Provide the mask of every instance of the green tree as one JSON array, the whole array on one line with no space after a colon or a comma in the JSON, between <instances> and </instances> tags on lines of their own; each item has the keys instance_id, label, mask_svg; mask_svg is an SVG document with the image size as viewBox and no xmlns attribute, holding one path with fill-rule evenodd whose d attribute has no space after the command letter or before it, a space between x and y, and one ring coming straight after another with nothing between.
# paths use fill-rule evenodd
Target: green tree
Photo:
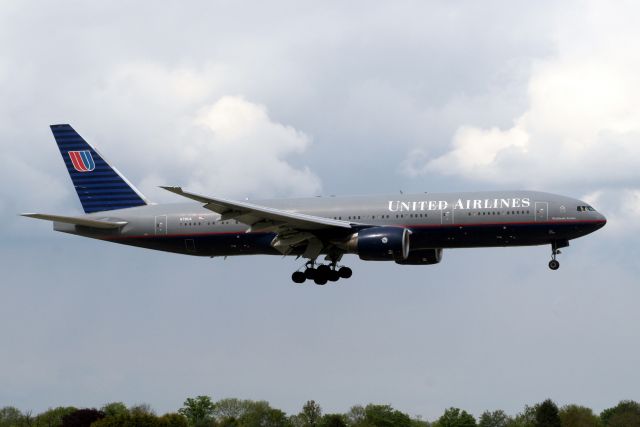
<instances>
[{"instance_id":1,"label":"green tree","mask_svg":"<svg viewBox=\"0 0 640 427\"><path fill-rule=\"evenodd\" d=\"M350 426L359 426L365 423L365 408L361 405L353 405L350 409L346 416L347 424Z\"/></svg>"},{"instance_id":2,"label":"green tree","mask_svg":"<svg viewBox=\"0 0 640 427\"><path fill-rule=\"evenodd\" d=\"M411 419L411 427L430 427L433 425L427 421L420 419L422 418L417 418L415 419Z\"/></svg>"},{"instance_id":3,"label":"green tree","mask_svg":"<svg viewBox=\"0 0 640 427\"><path fill-rule=\"evenodd\" d=\"M516 415L513 419L509 421L508 426L511 427L534 427L536 422L536 412L539 405L530 406L526 405L525 406L524 410Z\"/></svg>"},{"instance_id":4,"label":"green tree","mask_svg":"<svg viewBox=\"0 0 640 427\"><path fill-rule=\"evenodd\" d=\"M132 415L144 414L145 415L155 415L155 413L149 404L147 404L143 403L143 404L134 405L129 408L128 412Z\"/></svg>"},{"instance_id":5,"label":"green tree","mask_svg":"<svg viewBox=\"0 0 640 427\"><path fill-rule=\"evenodd\" d=\"M601 413L600 417L603 423L607 427L633 427L640 426L640 404L637 402L629 400L623 400L616 405L615 407L606 409Z\"/></svg>"},{"instance_id":6,"label":"green tree","mask_svg":"<svg viewBox=\"0 0 640 427\"><path fill-rule=\"evenodd\" d=\"M104 412L106 417L112 417L121 415L125 415L129 413L129 411L127 407L124 403L120 402L113 402L104 405L101 409L102 412Z\"/></svg>"},{"instance_id":7,"label":"green tree","mask_svg":"<svg viewBox=\"0 0 640 427\"><path fill-rule=\"evenodd\" d=\"M56 408L50 409L38 415L36 419L35 425L39 427L58 427L62 426L62 418L66 415L77 410L73 407L58 407Z\"/></svg>"},{"instance_id":8,"label":"green tree","mask_svg":"<svg viewBox=\"0 0 640 427\"><path fill-rule=\"evenodd\" d=\"M561 423L559 415L559 411L557 406L551 399L547 399L537 406L535 413L535 427L561 427Z\"/></svg>"},{"instance_id":9,"label":"green tree","mask_svg":"<svg viewBox=\"0 0 640 427\"><path fill-rule=\"evenodd\" d=\"M475 419L472 415L461 409L452 407L446 410L442 416L438 419L437 424L438 427L474 427L477 425Z\"/></svg>"},{"instance_id":10,"label":"green tree","mask_svg":"<svg viewBox=\"0 0 640 427\"><path fill-rule=\"evenodd\" d=\"M239 419L247 410L251 405L251 401L246 400L242 400L234 398L226 398L215 402L214 412L214 416L220 421L226 419Z\"/></svg>"},{"instance_id":11,"label":"green tree","mask_svg":"<svg viewBox=\"0 0 640 427\"><path fill-rule=\"evenodd\" d=\"M84 409L78 409L74 411L64 415L62 418L62 427L90 427L92 423L105 417L105 415L103 412L93 408L88 408Z\"/></svg>"},{"instance_id":12,"label":"green tree","mask_svg":"<svg viewBox=\"0 0 640 427\"><path fill-rule=\"evenodd\" d=\"M318 425L321 427L348 427L344 416L340 414L325 414L321 419Z\"/></svg>"},{"instance_id":13,"label":"green tree","mask_svg":"<svg viewBox=\"0 0 640 427\"><path fill-rule=\"evenodd\" d=\"M283 411L277 409L271 408L267 401L258 401L256 402L250 402L245 412L238 421L241 427L288 427L291 425L289 419Z\"/></svg>"},{"instance_id":14,"label":"green tree","mask_svg":"<svg viewBox=\"0 0 640 427\"><path fill-rule=\"evenodd\" d=\"M507 427L512 420L503 410L496 410L492 412L488 411L482 413L478 421L478 427Z\"/></svg>"},{"instance_id":15,"label":"green tree","mask_svg":"<svg viewBox=\"0 0 640 427\"><path fill-rule=\"evenodd\" d=\"M369 404L364 409L365 416L364 418L365 424L377 427L411 427L411 420L409 416L399 411L394 409L389 405L379 405Z\"/></svg>"},{"instance_id":16,"label":"green tree","mask_svg":"<svg viewBox=\"0 0 640 427\"><path fill-rule=\"evenodd\" d=\"M163 415L161 418L147 410L139 410L123 413L122 412L106 417L91 424L91 427L188 427L187 419L183 416L175 413Z\"/></svg>"},{"instance_id":17,"label":"green tree","mask_svg":"<svg viewBox=\"0 0 640 427\"><path fill-rule=\"evenodd\" d=\"M308 400L303 406L302 410L299 415L302 421L302 425L305 427L317 427L318 424L322 416L322 411L320 406L313 400Z\"/></svg>"},{"instance_id":18,"label":"green tree","mask_svg":"<svg viewBox=\"0 0 640 427\"><path fill-rule=\"evenodd\" d=\"M22 423L23 415L21 411L14 407L8 406L0 409L0 427L11 427L18 426Z\"/></svg>"},{"instance_id":19,"label":"green tree","mask_svg":"<svg viewBox=\"0 0 640 427\"><path fill-rule=\"evenodd\" d=\"M168 413L159 418L159 425L163 427L188 427L188 423L186 418L184 416L177 413Z\"/></svg>"},{"instance_id":20,"label":"green tree","mask_svg":"<svg viewBox=\"0 0 640 427\"><path fill-rule=\"evenodd\" d=\"M178 413L182 415L187 419L189 426L197 427L214 425L215 405L209 396L198 396L195 398L187 398Z\"/></svg>"},{"instance_id":21,"label":"green tree","mask_svg":"<svg viewBox=\"0 0 640 427\"><path fill-rule=\"evenodd\" d=\"M240 424L238 420L234 417L225 417L220 420L218 425L220 426L218 427L240 427Z\"/></svg>"},{"instance_id":22,"label":"green tree","mask_svg":"<svg viewBox=\"0 0 640 427\"><path fill-rule=\"evenodd\" d=\"M602 424L600 418L594 414L592 410L586 407L572 404L573 405L567 405L561 408L559 412L562 427L600 427Z\"/></svg>"}]
</instances>

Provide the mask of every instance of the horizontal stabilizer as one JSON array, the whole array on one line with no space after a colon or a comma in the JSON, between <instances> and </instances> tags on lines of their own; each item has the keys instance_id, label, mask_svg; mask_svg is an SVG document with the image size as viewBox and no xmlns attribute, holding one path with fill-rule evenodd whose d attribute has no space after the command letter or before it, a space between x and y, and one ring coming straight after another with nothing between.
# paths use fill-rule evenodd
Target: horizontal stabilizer
<instances>
[{"instance_id":1,"label":"horizontal stabilizer","mask_svg":"<svg viewBox=\"0 0 640 427\"><path fill-rule=\"evenodd\" d=\"M128 223L125 221L115 221L99 220L82 217L77 217L56 215L32 213L26 213L20 215L27 217L51 221L71 224L100 229L116 229L122 227Z\"/></svg>"}]
</instances>

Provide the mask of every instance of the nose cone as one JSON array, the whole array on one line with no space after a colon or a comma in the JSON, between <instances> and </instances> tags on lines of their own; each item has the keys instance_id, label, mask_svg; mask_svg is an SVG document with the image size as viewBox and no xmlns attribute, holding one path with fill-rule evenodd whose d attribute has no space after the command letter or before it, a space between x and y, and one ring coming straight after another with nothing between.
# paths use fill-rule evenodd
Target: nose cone
<instances>
[{"instance_id":1,"label":"nose cone","mask_svg":"<svg viewBox=\"0 0 640 427\"><path fill-rule=\"evenodd\" d=\"M607 222L607 220L605 216L598 212L597 213L596 222L598 226L598 228L602 228Z\"/></svg>"}]
</instances>

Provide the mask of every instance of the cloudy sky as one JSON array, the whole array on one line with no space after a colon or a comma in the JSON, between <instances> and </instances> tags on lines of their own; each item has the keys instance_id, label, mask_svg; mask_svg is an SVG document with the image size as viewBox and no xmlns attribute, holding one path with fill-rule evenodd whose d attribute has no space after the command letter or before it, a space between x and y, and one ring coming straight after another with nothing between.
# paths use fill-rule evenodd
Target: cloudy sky
<instances>
[{"instance_id":1,"label":"cloudy sky","mask_svg":"<svg viewBox=\"0 0 640 427\"><path fill-rule=\"evenodd\" d=\"M640 210L640 37L636 2L459 2L437 1L360 2L240 1L43 2L0 0L0 266L0 404L39 411L55 405L98 406L110 401L147 402L160 412L178 409L186 397L199 394L267 400L292 414L308 399L315 399L328 411L344 411L356 403L388 403L408 413L433 419L451 405L477 413L498 407L512 413L550 396L560 404L579 403L601 410L623 399L639 399L640 289L637 240ZM610 219L606 228L564 249L559 272L548 271L549 248L450 250L438 267L406 267L347 258L355 277L332 286L294 286L288 277L300 262L277 258L198 259L125 247L53 233L49 224L17 217L20 212L80 213L80 206L47 125L70 122L154 202L179 201L156 187L176 184L209 194L236 198L525 188L556 192L589 200Z\"/></svg>"}]
</instances>

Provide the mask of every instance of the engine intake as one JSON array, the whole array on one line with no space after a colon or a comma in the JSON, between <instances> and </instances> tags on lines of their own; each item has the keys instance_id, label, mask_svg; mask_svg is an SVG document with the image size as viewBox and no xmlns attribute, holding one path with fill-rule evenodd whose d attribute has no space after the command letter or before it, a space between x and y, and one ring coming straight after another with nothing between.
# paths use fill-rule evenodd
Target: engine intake
<instances>
[{"instance_id":1,"label":"engine intake","mask_svg":"<svg viewBox=\"0 0 640 427\"><path fill-rule=\"evenodd\" d=\"M396 263L404 265L425 265L436 264L441 261L443 252L442 248L436 248L434 249L423 249L411 251L406 259L400 260L396 260Z\"/></svg>"},{"instance_id":2,"label":"engine intake","mask_svg":"<svg viewBox=\"0 0 640 427\"><path fill-rule=\"evenodd\" d=\"M362 260L381 261L401 261L406 259L410 252L410 241L409 237L411 233L408 229L400 227L373 227L364 229L353 235L346 245L349 251L357 253Z\"/></svg>"}]
</instances>

